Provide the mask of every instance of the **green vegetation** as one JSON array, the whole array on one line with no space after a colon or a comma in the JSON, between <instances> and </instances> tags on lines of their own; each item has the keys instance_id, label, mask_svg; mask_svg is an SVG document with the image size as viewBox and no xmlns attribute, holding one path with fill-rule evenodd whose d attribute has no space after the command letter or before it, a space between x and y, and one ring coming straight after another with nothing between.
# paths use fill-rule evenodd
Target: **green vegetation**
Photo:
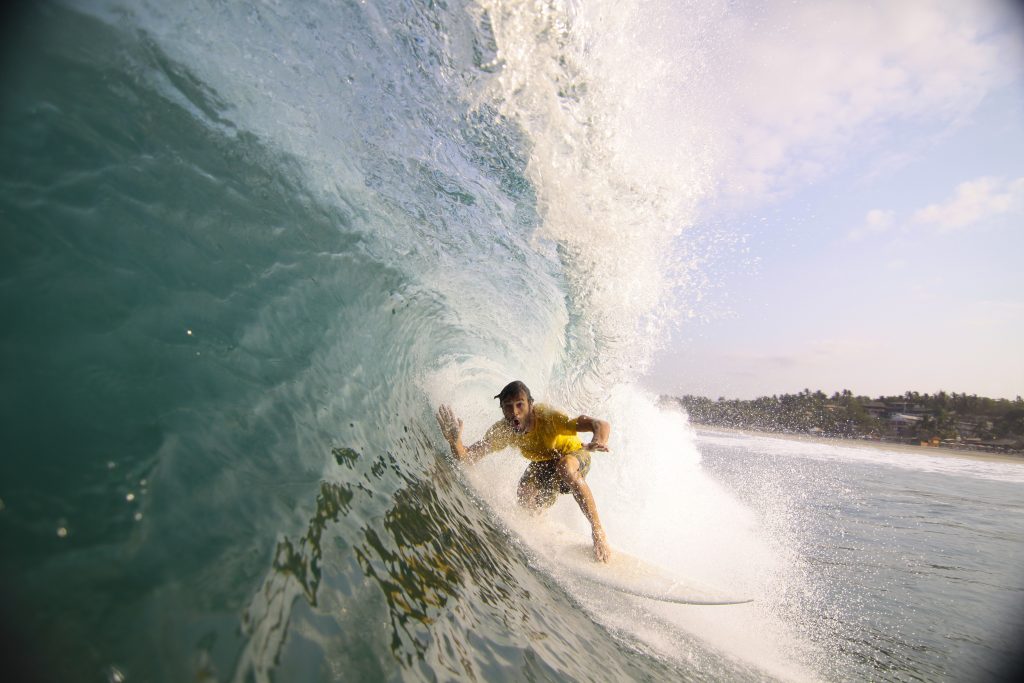
<instances>
[{"instance_id":1,"label":"green vegetation","mask_svg":"<svg viewBox=\"0 0 1024 683\"><path fill-rule=\"evenodd\" d=\"M989 398L941 391L933 395L908 392L900 396L882 396L874 399L864 396L855 396L847 389L829 396L822 392L806 389L801 393L744 400L719 398L715 400L700 396L662 397L662 401L682 405L694 423L771 432L812 434L831 437L872 439L913 443L927 442L931 444L1012 452L1024 452L1024 400L1018 395L1015 400Z\"/></svg>"}]
</instances>

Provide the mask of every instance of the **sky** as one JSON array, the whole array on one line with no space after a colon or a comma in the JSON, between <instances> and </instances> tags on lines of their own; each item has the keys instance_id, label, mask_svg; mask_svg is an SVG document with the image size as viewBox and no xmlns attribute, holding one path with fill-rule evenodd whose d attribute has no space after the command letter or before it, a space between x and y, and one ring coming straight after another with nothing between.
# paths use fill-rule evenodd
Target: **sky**
<instances>
[{"instance_id":1,"label":"sky","mask_svg":"<svg viewBox=\"0 0 1024 683\"><path fill-rule=\"evenodd\" d=\"M731 118L722 130L725 163L719 190L702 205L695 231L738 236L743 248L723 248L701 266L713 285L696 306L689 290L677 305L695 312L656 359L644 383L655 392L747 398L816 389L830 393L844 389L871 396L942 390L1009 398L1024 394L1024 107L1024 22L1016 4L1004 2L906 2L771 3L771 10L732 18L727 83L720 100Z\"/></svg>"}]
</instances>

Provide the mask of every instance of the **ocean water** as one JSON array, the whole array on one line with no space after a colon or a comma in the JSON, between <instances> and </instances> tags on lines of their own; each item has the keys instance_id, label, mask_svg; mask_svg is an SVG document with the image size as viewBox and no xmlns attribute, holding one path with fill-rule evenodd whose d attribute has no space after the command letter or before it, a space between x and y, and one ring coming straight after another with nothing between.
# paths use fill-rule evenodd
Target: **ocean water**
<instances>
[{"instance_id":1,"label":"ocean water","mask_svg":"<svg viewBox=\"0 0 1024 683\"><path fill-rule=\"evenodd\" d=\"M711 90L702 64L725 3L535 2L84 2L37 3L7 14L0 66L0 254L2 457L0 461L0 625L8 654L4 678L47 681L592 680L960 680L993 676L1021 634L1022 479L1016 467L942 462L693 432L682 415L661 410L636 384L686 295L700 296L693 215L715 183L715 141L706 123ZM667 606L579 584L559 569L558 554L587 538L586 522L567 499L541 518L522 518L511 501L523 461L502 453L467 471L452 464L431 415L439 402L453 403L471 439L498 417L492 395L511 378L524 379L545 401L612 420L612 454L597 456L590 478L612 544L692 580L753 596L754 604L727 608Z\"/></svg>"},{"instance_id":2,"label":"ocean water","mask_svg":"<svg viewBox=\"0 0 1024 683\"><path fill-rule=\"evenodd\" d=\"M922 454L707 431L698 437L705 472L722 482L765 521L768 533L784 537L794 559L786 588L816 632L808 635L831 651L834 661L822 672L826 678L869 680L1012 680L1020 671L1020 645L1024 622L1024 463L982 461L946 455Z\"/></svg>"}]
</instances>

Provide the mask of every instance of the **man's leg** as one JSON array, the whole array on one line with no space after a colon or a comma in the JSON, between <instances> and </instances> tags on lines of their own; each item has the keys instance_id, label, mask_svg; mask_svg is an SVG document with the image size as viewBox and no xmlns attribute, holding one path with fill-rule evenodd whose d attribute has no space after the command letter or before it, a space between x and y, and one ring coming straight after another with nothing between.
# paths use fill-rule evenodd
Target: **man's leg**
<instances>
[{"instance_id":1,"label":"man's leg","mask_svg":"<svg viewBox=\"0 0 1024 683\"><path fill-rule=\"evenodd\" d=\"M611 553L605 534L598 515L596 504L589 486L580 471L580 463L575 454L569 454L562 457L558 462L557 472L563 484L568 487L581 510L591 524L595 558L599 561L606 562L610 559Z\"/></svg>"},{"instance_id":2,"label":"man's leg","mask_svg":"<svg viewBox=\"0 0 1024 683\"><path fill-rule=\"evenodd\" d=\"M540 463L536 462L530 464L526 469L518 484L517 493L517 500L521 506L532 511L539 511L551 506L557 498L555 478L557 474L552 463Z\"/></svg>"}]
</instances>

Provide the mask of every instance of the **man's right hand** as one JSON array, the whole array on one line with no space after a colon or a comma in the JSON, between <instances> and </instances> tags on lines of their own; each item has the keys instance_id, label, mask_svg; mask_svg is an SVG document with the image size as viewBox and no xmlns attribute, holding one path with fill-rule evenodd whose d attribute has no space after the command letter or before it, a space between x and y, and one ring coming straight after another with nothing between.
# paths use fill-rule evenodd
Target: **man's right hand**
<instances>
[{"instance_id":1,"label":"man's right hand","mask_svg":"<svg viewBox=\"0 0 1024 683\"><path fill-rule=\"evenodd\" d=\"M436 417L440 429L444 437L453 447L461 441L463 426L463 421L456 417L450 406L443 404L439 407Z\"/></svg>"}]
</instances>

